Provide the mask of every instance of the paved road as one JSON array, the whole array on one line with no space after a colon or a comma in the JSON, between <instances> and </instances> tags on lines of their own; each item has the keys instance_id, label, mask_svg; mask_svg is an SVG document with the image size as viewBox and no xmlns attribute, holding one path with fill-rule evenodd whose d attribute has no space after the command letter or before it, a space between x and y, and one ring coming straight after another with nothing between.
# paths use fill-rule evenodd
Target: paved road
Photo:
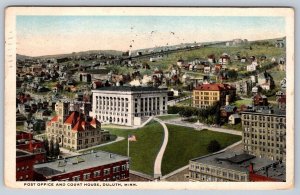
<instances>
[{"instance_id":1,"label":"paved road","mask_svg":"<svg viewBox=\"0 0 300 195\"><path fill-rule=\"evenodd\" d=\"M161 169L162 160L168 141L169 135L167 126L165 125L163 121L157 118L153 118L163 126L164 132L164 139L161 147L160 150L157 155L155 160L154 169L154 176L155 178L160 177L162 176Z\"/></svg>"},{"instance_id":2,"label":"paved road","mask_svg":"<svg viewBox=\"0 0 300 195\"><path fill-rule=\"evenodd\" d=\"M185 100L190 99L193 97L191 96L185 96L187 97L183 97L181 98L168 101L167 104L169 106L173 106L177 103Z\"/></svg>"}]
</instances>

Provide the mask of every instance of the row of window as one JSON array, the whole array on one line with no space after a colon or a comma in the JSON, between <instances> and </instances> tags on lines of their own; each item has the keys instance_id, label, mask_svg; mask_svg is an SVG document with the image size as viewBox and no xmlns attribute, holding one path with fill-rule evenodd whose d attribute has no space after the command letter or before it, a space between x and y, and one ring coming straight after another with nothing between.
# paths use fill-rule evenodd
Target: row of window
<instances>
[{"instance_id":1,"label":"row of window","mask_svg":"<svg viewBox=\"0 0 300 195\"><path fill-rule=\"evenodd\" d=\"M245 149L246 150L251 152L252 151L257 151L257 150L261 152L265 152L279 154L277 155L282 154L283 154L283 147L282 149L275 149L262 147L252 146L247 146L246 144ZM279 146L277 147L279 148Z\"/></svg>"},{"instance_id":2,"label":"row of window","mask_svg":"<svg viewBox=\"0 0 300 195\"><path fill-rule=\"evenodd\" d=\"M284 135L285 133L285 131L284 130L280 130L264 129L260 129L249 127L245 127L244 130L246 132L251 132L263 134L269 134L273 135L275 133L277 135Z\"/></svg>"},{"instance_id":3,"label":"row of window","mask_svg":"<svg viewBox=\"0 0 300 195\"><path fill-rule=\"evenodd\" d=\"M264 121L278 122L285 123L286 121L285 117L279 117L271 116L255 115L247 114L243 114L242 118L245 119L253 120Z\"/></svg>"},{"instance_id":4,"label":"row of window","mask_svg":"<svg viewBox=\"0 0 300 195\"><path fill-rule=\"evenodd\" d=\"M111 168L107 168L103 170L103 173L101 173L101 170L98 170L91 173L84 173L82 176L82 180L88 180L92 178L97 178L101 176L106 176L110 175L111 171ZM127 167L126 165L122 165L121 168L120 166L116 166L112 168L112 173L116 173L120 172L120 168L123 171L124 171L128 168ZM81 181L81 176L79 175L72 177L72 181ZM69 178L65 178L61 180L64 181L69 181ZM125 174L122 174L121 177L126 177L125 176ZM115 179L119 179L120 177L121 176L114 176L118 178ZM104 180L109 180L109 178L108 178ZM104 175L101 175L102 174Z\"/></svg>"},{"instance_id":5,"label":"row of window","mask_svg":"<svg viewBox=\"0 0 300 195\"><path fill-rule=\"evenodd\" d=\"M127 98L113 97L108 97L100 96L96 96L96 99L103 100L116 100L121 101L119 100L124 101L125 99L126 102L130 100Z\"/></svg>"},{"instance_id":6,"label":"row of window","mask_svg":"<svg viewBox=\"0 0 300 195\"><path fill-rule=\"evenodd\" d=\"M285 129L285 125L283 124L266 123L264 122L260 123L262 122L255 122L243 121L243 125L246 126L250 126L255 127L253 126L262 127L274 128L279 129Z\"/></svg>"},{"instance_id":7,"label":"row of window","mask_svg":"<svg viewBox=\"0 0 300 195\"><path fill-rule=\"evenodd\" d=\"M226 179L231 180L242 181L246 181L246 175L242 175L235 173L224 171L212 169L210 170L212 171L202 170L199 172L192 172L191 176L194 178L198 179L209 178L216 178L215 176L226 178ZM206 174L201 174L201 172L205 173Z\"/></svg>"},{"instance_id":8,"label":"row of window","mask_svg":"<svg viewBox=\"0 0 300 195\"><path fill-rule=\"evenodd\" d=\"M201 95L210 96L208 95L214 96L218 96L219 93L217 92L204 92L194 91L194 95Z\"/></svg>"},{"instance_id":9,"label":"row of window","mask_svg":"<svg viewBox=\"0 0 300 195\"><path fill-rule=\"evenodd\" d=\"M276 136L278 137L272 136L258 135L256 134L244 133L244 138L253 140L257 141L254 139L260 140L275 141L279 142L283 142L284 140L283 136Z\"/></svg>"}]
</instances>

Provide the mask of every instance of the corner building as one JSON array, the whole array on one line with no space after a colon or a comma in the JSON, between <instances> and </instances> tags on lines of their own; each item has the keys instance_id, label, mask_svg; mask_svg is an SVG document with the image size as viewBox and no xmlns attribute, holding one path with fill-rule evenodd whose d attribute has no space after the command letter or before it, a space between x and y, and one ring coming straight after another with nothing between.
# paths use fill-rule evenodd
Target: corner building
<instances>
[{"instance_id":1,"label":"corner building","mask_svg":"<svg viewBox=\"0 0 300 195\"><path fill-rule=\"evenodd\" d=\"M244 149L247 153L263 158L267 158L272 160L281 161L286 161L286 116L285 111L279 110L274 110L264 107L254 107L254 108L241 113L241 117L243 130L243 141Z\"/></svg>"}]
</instances>

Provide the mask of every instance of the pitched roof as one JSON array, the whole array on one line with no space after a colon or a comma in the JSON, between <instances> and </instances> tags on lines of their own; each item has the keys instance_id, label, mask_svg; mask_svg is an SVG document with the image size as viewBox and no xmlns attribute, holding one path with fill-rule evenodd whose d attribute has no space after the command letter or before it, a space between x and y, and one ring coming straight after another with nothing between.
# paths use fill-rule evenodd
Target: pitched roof
<instances>
[{"instance_id":1,"label":"pitched roof","mask_svg":"<svg viewBox=\"0 0 300 195\"><path fill-rule=\"evenodd\" d=\"M215 84L203 84L195 88L195 90L211 91L215 91L230 90L235 90L235 87L232 86L228 84L219 84L213 83Z\"/></svg>"},{"instance_id":2,"label":"pitched roof","mask_svg":"<svg viewBox=\"0 0 300 195\"><path fill-rule=\"evenodd\" d=\"M58 121L58 116L54 116L51 120L50 122L54 122Z\"/></svg>"},{"instance_id":3,"label":"pitched roof","mask_svg":"<svg viewBox=\"0 0 300 195\"><path fill-rule=\"evenodd\" d=\"M83 121L80 119L79 119L76 124L72 129L72 130L77 131L84 131L83 123L84 124L85 124L84 121Z\"/></svg>"},{"instance_id":4,"label":"pitched roof","mask_svg":"<svg viewBox=\"0 0 300 195\"><path fill-rule=\"evenodd\" d=\"M76 116L76 112L72 112L72 114L68 117L64 123L67 124L72 124L74 120L74 118L76 118L75 114Z\"/></svg>"}]
</instances>

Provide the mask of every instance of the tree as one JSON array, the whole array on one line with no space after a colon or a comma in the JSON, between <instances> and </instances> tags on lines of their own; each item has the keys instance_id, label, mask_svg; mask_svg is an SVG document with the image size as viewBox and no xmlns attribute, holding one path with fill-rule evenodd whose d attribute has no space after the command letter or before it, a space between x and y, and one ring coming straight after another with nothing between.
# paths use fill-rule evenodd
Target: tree
<instances>
[{"instance_id":1,"label":"tree","mask_svg":"<svg viewBox=\"0 0 300 195\"><path fill-rule=\"evenodd\" d=\"M53 156L57 157L58 155L59 157L60 152L60 148L58 147L60 147L57 139L56 141L53 148Z\"/></svg>"},{"instance_id":2,"label":"tree","mask_svg":"<svg viewBox=\"0 0 300 195\"><path fill-rule=\"evenodd\" d=\"M53 139L50 140L49 149L49 155L50 157L54 156L54 143Z\"/></svg>"},{"instance_id":3,"label":"tree","mask_svg":"<svg viewBox=\"0 0 300 195\"><path fill-rule=\"evenodd\" d=\"M45 139L44 140L44 146L46 153L47 156L49 156L49 142L47 138Z\"/></svg>"},{"instance_id":4,"label":"tree","mask_svg":"<svg viewBox=\"0 0 300 195\"><path fill-rule=\"evenodd\" d=\"M221 148L221 147L220 143L216 140L212 140L212 142L211 140L207 147L207 151L210 153L216 152L220 150Z\"/></svg>"},{"instance_id":5,"label":"tree","mask_svg":"<svg viewBox=\"0 0 300 195\"><path fill-rule=\"evenodd\" d=\"M236 71L232 69L233 70L228 70L227 74L230 79L235 79L239 76L238 75L237 71Z\"/></svg>"}]
</instances>

